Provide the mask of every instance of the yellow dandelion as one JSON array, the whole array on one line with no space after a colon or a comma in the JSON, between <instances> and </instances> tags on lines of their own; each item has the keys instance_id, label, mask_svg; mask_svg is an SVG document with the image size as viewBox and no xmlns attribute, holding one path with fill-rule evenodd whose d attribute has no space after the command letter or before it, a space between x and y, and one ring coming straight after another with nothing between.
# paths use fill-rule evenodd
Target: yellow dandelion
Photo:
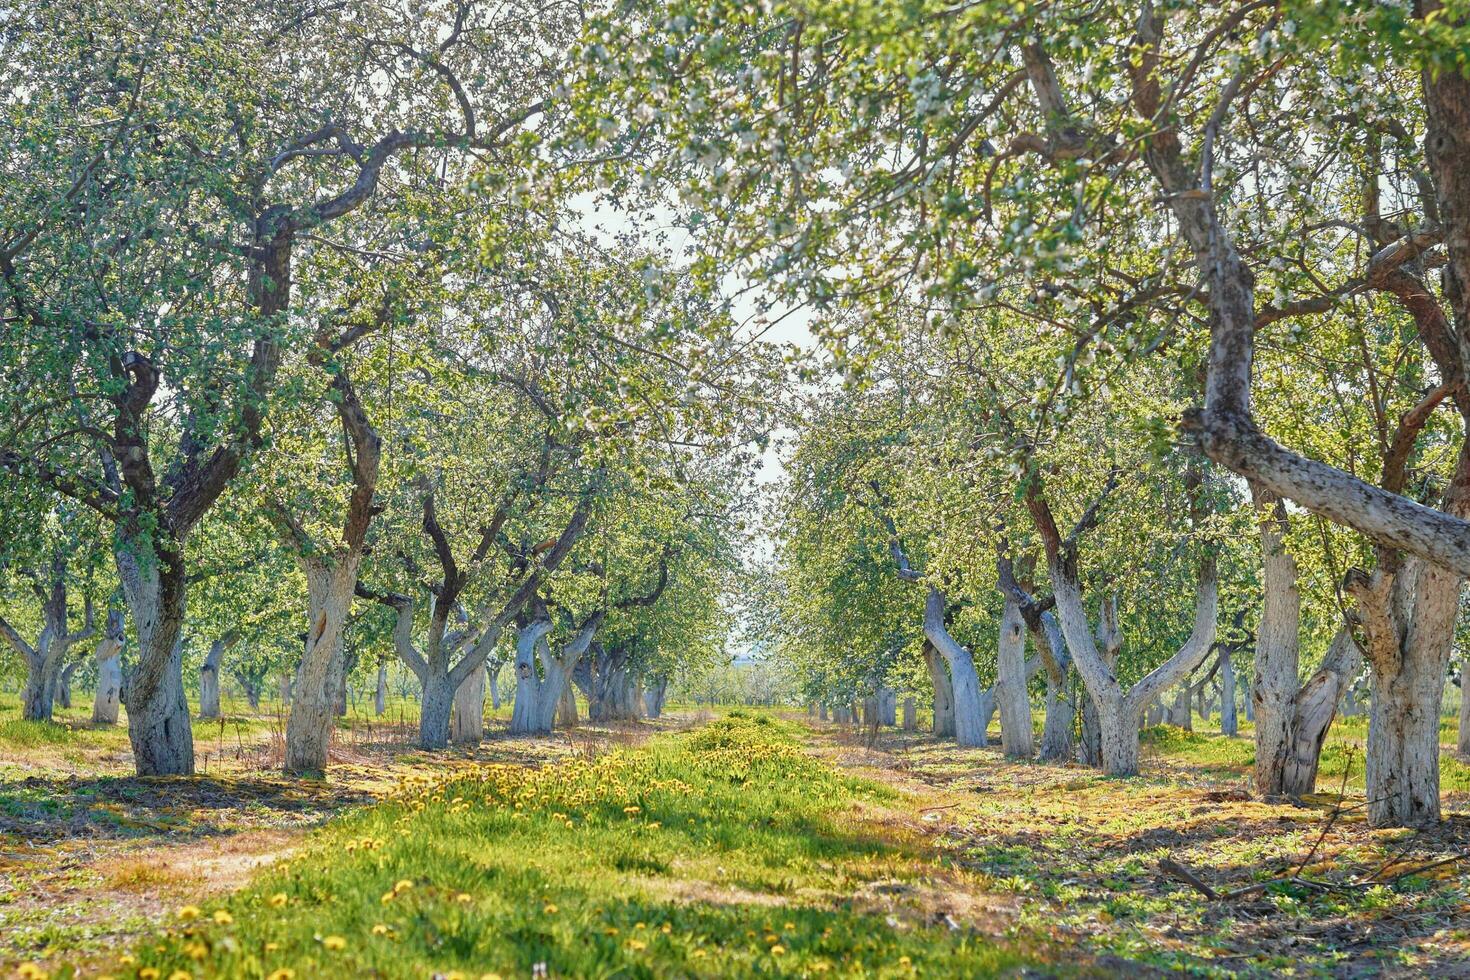
<instances>
[{"instance_id":1,"label":"yellow dandelion","mask_svg":"<svg viewBox=\"0 0 1470 980\"><path fill-rule=\"evenodd\" d=\"M193 974L187 971L181 970L176 970L169 974L168 980L193 980Z\"/></svg>"},{"instance_id":2,"label":"yellow dandelion","mask_svg":"<svg viewBox=\"0 0 1470 980\"><path fill-rule=\"evenodd\" d=\"M42 967L33 962L28 962L21 965L18 970L18 976L24 980L46 980L48 975Z\"/></svg>"},{"instance_id":3,"label":"yellow dandelion","mask_svg":"<svg viewBox=\"0 0 1470 980\"><path fill-rule=\"evenodd\" d=\"M661 927L660 931L666 935L671 933L672 927L670 923L664 923Z\"/></svg>"},{"instance_id":4,"label":"yellow dandelion","mask_svg":"<svg viewBox=\"0 0 1470 980\"><path fill-rule=\"evenodd\" d=\"M641 812L641 807L634 805L623 807L623 812L627 815L635 815Z\"/></svg>"},{"instance_id":5,"label":"yellow dandelion","mask_svg":"<svg viewBox=\"0 0 1470 980\"><path fill-rule=\"evenodd\" d=\"M135 965L137 961L135 956L130 953L123 953L118 959L119 965L126 966Z\"/></svg>"},{"instance_id":6,"label":"yellow dandelion","mask_svg":"<svg viewBox=\"0 0 1470 980\"><path fill-rule=\"evenodd\" d=\"M608 927L604 929L604 934L608 936L616 936L619 934L619 930L614 927Z\"/></svg>"},{"instance_id":7,"label":"yellow dandelion","mask_svg":"<svg viewBox=\"0 0 1470 980\"><path fill-rule=\"evenodd\" d=\"M157 968L151 967L144 967L139 970L138 974L139 980L157 980L160 976L160 972Z\"/></svg>"},{"instance_id":8,"label":"yellow dandelion","mask_svg":"<svg viewBox=\"0 0 1470 980\"><path fill-rule=\"evenodd\" d=\"M268 953L278 951L280 948L280 944L276 942L266 942L264 945L264 950Z\"/></svg>"},{"instance_id":9,"label":"yellow dandelion","mask_svg":"<svg viewBox=\"0 0 1470 980\"><path fill-rule=\"evenodd\" d=\"M394 890L389 890L382 895L380 899L380 903L386 905L393 901L397 894Z\"/></svg>"},{"instance_id":10,"label":"yellow dandelion","mask_svg":"<svg viewBox=\"0 0 1470 980\"><path fill-rule=\"evenodd\" d=\"M402 879L395 883L393 890L396 893L400 893L412 889L414 886L414 882L409 879Z\"/></svg>"},{"instance_id":11,"label":"yellow dandelion","mask_svg":"<svg viewBox=\"0 0 1470 980\"><path fill-rule=\"evenodd\" d=\"M462 892L455 895L455 900L459 903L465 904L473 902L473 896L468 893Z\"/></svg>"},{"instance_id":12,"label":"yellow dandelion","mask_svg":"<svg viewBox=\"0 0 1470 980\"><path fill-rule=\"evenodd\" d=\"M796 927L793 922L787 922L783 924L783 931L794 931Z\"/></svg>"},{"instance_id":13,"label":"yellow dandelion","mask_svg":"<svg viewBox=\"0 0 1470 980\"><path fill-rule=\"evenodd\" d=\"M699 959L705 958L708 955L706 950L702 949L696 949L691 954L692 958Z\"/></svg>"},{"instance_id":14,"label":"yellow dandelion","mask_svg":"<svg viewBox=\"0 0 1470 980\"><path fill-rule=\"evenodd\" d=\"M909 956L905 955L900 957L898 962L902 966L908 966L911 964L911 960Z\"/></svg>"},{"instance_id":15,"label":"yellow dandelion","mask_svg":"<svg viewBox=\"0 0 1470 980\"><path fill-rule=\"evenodd\" d=\"M641 930L646 929L646 924L643 922L638 922L635 926L635 930Z\"/></svg>"},{"instance_id":16,"label":"yellow dandelion","mask_svg":"<svg viewBox=\"0 0 1470 980\"><path fill-rule=\"evenodd\" d=\"M502 980L501 974L493 973L484 973L479 980Z\"/></svg>"},{"instance_id":17,"label":"yellow dandelion","mask_svg":"<svg viewBox=\"0 0 1470 980\"><path fill-rule=\"evenodd\" d=\"M555 915L558 911L558 907L553 903L547 903L543 909L544 914L549 915Z\"/></svg>"},{"instance_id":18,"label":"yellow dandelion","mask_svg":"<svg viewBox=\"0 0 1470 980\"><path fill-rule=\"evenodd\" d=\"M284 893L276 893L269 898L269 903L271 907L277 908L284 907L288 902L288 896Z\"/></svg>"},{"instance_id":19,"label":"yellow dandelion","mask_svg":"<svg viewBox=\"0 0 1470 980\"><path fill-rule=\"evenodd\" d=\"M641 951L646 949L646 943L636 939L630 939L627 943L628 949L635 951Z\"/></svg>"},{"instance_id":20,"label":"yellow dandelion","mask_svg":"<svg viewBox=\"0 0 1470 980\"><path fill-rule=\"evenodd\" d=\"M378 923L372 926L371 930L373 935L386 935L390 930L386 924Z\"/></svg>"},{"instance_id":21,"label":"yellow dandelion","mask_svg":"<svg viewBox=\"0 0 1470 980\"><path fill-rule=\"evenodd\" d=\"M294 970L287 968L279 968L268 975L267 980L294 980L296 975Z\"/></svg>"},{"instance_id":22,"label":"yellow dandelion","mask_svg":"<svg viewBox=\"0 0 1470 980\"><path fill-rule=\"evenodd\" d=\"M197 941L185 944L184 951L189 958L198 961L203 960L208 954L208 950L204 943Z\"/></svg>"},{"instance_id":23,"label":"yellow dandelion","mask_svg":"<svg viewBox=\"0 0 1470 980\"><path fill-rule=\"evenodd\" d=\"M778 944L771 947L770 951L773 956L780 956L785 954L786 950L784 946Z\"/></svg>"},{"instance_id":24,"label":"yellow dandelion","mask_svg":"<svg viewBox=\"0 0 1470 980\"><path fill-rule=\"evenodd\" d=\"M329 935L322 940L322 944L327 950L336 952L345 949L347 942L345 938L339 935Z\"/></svg>"},{"instance_id":25,"label":"yellow dandelion","mask_svg":"<svg viewBox=\"0 0 1470 980\"><path fill-rule=\"evenodd\" d=\"M819 961L820 962L812 963L810 968L813 972L820 973L827 973L830 969L830 964Z\"/></svg>"},{"instance_id":26,"label":"yellow dandelion","mask_svg":"<svg viewBox=\"0 0 1470 980\"><path fill-rule=\"evenodd\" d=\"M227 910L221 909L213 912L213 919L215 923L222 925L227 925L233 923L233 916Z\"/></svg>"},{"instance_id":27,"label":"yellow dandelion","mask_svg":"<svg viewBox=\"0 0 1470 980\"><path fill-rule=\"evenodd\" d=\"M203 912L197 906L187 905L177 909L177 917L183 921L191 921L200 917Z\"/></svg>"}]
</instances>

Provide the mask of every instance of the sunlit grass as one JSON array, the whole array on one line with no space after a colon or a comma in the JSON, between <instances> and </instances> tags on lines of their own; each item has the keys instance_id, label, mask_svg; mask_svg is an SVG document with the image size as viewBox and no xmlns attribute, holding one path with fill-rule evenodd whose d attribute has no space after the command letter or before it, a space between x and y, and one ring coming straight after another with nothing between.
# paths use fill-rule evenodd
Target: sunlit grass
<instances>
[{"instance_id":1,"label":"sunlit grass","mask_svg":"<svg viewBox=\"0 0 1470 980\"><path fill-rule=\"evenodd\" d=\"M896 795L873 784L840 776L802 751L786 725L736 714L695 732L540 769L489 765L445 780L415 779L393 799L335 822L314 837L309 847L218 908L181 909L177 930L159 947L148 944L115 965L130 977L143 968L194 976L430 976L531 975L541 963L551 976L912 975L988 975L1019 963L1018 955L964 933L913 921L885 924L851 905L852 897L872 881L913 879L936 871L917 844L867 826L852 817L853 803L881 806Z\"/></svg>"}]
</instances>

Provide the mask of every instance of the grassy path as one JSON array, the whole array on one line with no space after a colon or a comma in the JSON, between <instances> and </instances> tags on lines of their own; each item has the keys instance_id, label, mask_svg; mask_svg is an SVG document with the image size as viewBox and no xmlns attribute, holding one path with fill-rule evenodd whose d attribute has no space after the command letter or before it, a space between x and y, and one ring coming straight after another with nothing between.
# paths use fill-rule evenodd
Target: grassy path
<instances>
[{"instance_id":1,"label":"grassy path","mask_svg":"<svg viewBox=\"0 0 1470 980\"><path fill-rule=\"evenodd\" d=\"M991 931L1006 924L967 895L967 871L937 864L901 792L841 774L806 751L797 726L737 714L686 734L662 736L642 747L588 755L544 768L487 766L441 778L414 777L387 801L344 815L313 834L308 844L226 900L176 911L168 934L104 966L112 975L128 977L468 977L983 976L1014 972L1029 958Z\"/></svg>"}]
</instances>

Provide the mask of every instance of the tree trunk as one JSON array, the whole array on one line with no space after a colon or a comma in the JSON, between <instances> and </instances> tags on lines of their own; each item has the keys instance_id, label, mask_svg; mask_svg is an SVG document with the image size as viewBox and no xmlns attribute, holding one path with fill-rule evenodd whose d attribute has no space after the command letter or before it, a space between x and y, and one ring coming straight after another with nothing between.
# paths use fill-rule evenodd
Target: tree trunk
<instances>
[{"instance_id":1,"label":"tree trunk","mask_svg":"<svg viewBox=\"0 0 1470 980\"><path fill-rule=\"evenodd\" d=\"M278 682L278 694L283 706L289 707L292 698L293 680L290 672L283 672L280 676Z\"/></svg>"},{"instance_id":2,"label":"tree trunk","mask_svg":"<svg viewBox=\"0 0 1470 980\"><path fill-rule=\"evenodd\" d=\"M470 672L459 686L453 698L451 740L457 744L478 744L484 737L484 702L486 675L484 669Z\"/></svg>"},{"instance_id":3,"label":"tree trunk","mask_svg":"<svg viewBox=\"0 0 1470 980\"><path fill-rule=\"evenodd\" d=\"M1191 691L1187 683L1176 689L1173 703L1169 710L1168 723L1184 730L1192 731Z\"/></svg>"},{"instance_id":4,"label":"tree trunk","mask_svg":"<svg viewBox=\"0 0 1470 980\"><path fill-rule=\"evenodd\" d=\"M1463 759L1470 759L1470 652L1462 656L1460 676L1460 701L1458 717L1457 742L1457 751Z\"/></svg>"},{"instance_id":5,"label":"tree trunk","mask_svg":"<svg viewBox=\"0 0 1470 980\"><path fill-rule=\"evenodd\" d=\"M561 691L555 724L561 728L575 728L579 720L574 685L564 682L561 686Z\"/></svg>"},{"instance_id":6,"label":"tree trunk","mask_svg":"<svg viewBox=\"0 0 1470 980\"><path fill-rule=\"evenodd\" d=\"M933 735L942 738L954 737L955 731L953 692L948 667L933 645L926 640L923 647L924 654L934 692L933 703Z\"/></svg>"},{"instance_id":7,"label":"tree trunk","mask_svg":"<svg viewBox=\"0 0 1470 980\"><path fill-rule=\"evenodd\" d=\"M1253 498L1258 511L1258 531L1263 557L1262 576L1263 596L1255 655L1255 675L1250 689L1255 725L1255 751L1254 779L1256 792L1267 797L1283 796L1286 765L1292 739L1293 700L1297 692L1299 672L1300 600L1297 563L1284 545L1288 517L1283 501L1277 496L1252 483Z\"/></svg>"},{"instance_id":8,"label":"tree trunk","mask_svg":"<svg viewBox=\"0 0 1470 980\"><path fill-rule=\"evenodd\" d=\"M1439 776L1439 718L1462 582L1456 572L1424 563L1417 572L1411 611L1397 663L1380 660L1374 664L1371 710L1365 762L1368 823L1376 827L1424 827L1440 821Z\"/></svg>"},{"instance_id":9,"label":"tree trunk","mask_svg":"<svg viewBox=\"0 0 1470 980\"><path fill-rule=\"evenodd\" d=\"M1343 690L1350 685L1361 664L1361 653L1350 629L1344 625L1336 633L1321 666L1297 694L1294 700L1288 745L1279 782L1279 793L1289 796L1299 796L1315 792L1322 748Z\"/></svg>"},{"instance_id":10,"label":"tree trunk","mask_svg":"<svg viewBox=\"0 0 1470 980\"><path fill-rule=\"evenodd\" d=\"M492 709L497 710L501 707L501 697L499 689L498 679L502 665L498 662L487 667L488 684L491 700Z\"/></svg>"},{"instance_id":11,"label":"tree trunk","mask_svg":"<svg viewBox=\"0 0 1470 980\"><path fill-rule=\"evenodd\" d=\"M375 716L381 717L385 713L386 709L388 691L387 668L387 660L380 660L378 666L375 691L374 704Z\"/></svg>"},{"instance_id":12,"label":"tree trunk","mask_svg":"<svg viewBox=\"0 0 1470 980\"><path fill-rule=\"evenodd\" d=\"M120 656L125 636L122 609L114 608L109 611L104 634L94 654L97 672L97 685L94 697L93 723L116 724L118 720L122 682Z\"/></svg>"},{"instance_id":13,"label":"tree trunk","mask_svg":"<svg viewBox=\"0 0 1470 980\"><path fill-rule=\"evenodd\" d=\"M931 586L925 603L924 628L928 640L943 657L949 668L953 702L954 729L956 742L960 747L984 747L987 743L986 730L989 714L982 703L982 693L972 655L950 635L944 622L945 602L943 595L938 589Z\"/></svg>"},{"instance_id":14,"label":"tree trunk","mask_svg":"<svg viewBox=\"0 0 1470 980\"><path fill-rule=\"evenodd\" d=\"M428 750L440 750L448 747L452 715L456 691L447 673L430 673L424 681L421 690L421 710L419 736L419 747Z\"/></svg>"},{"instance_id":15,"label":"tree trunk","mask_svg":"<svg viewBox=\"0 0 1470 980\"><path fill-rule=\"evenodd\" d=\"M903 703L903 721L902 726L904 731L915 731L917 727L916 705L914 696L909 696L904 698Z\"/></svg>"},{"instance_id":16,"label":"tree trunk","mask_svg":"<svg viewBox=\"0 0 1470 980\"><path fill-rule=\"evenodd\" d=\"M1238 724L1236 702L1236 683L1231 650L1227 649L1222 650L1220 665L1221 688L1220 703L1220 732L1229 738L1238 735Z\"/></svg>"},{"instance_id":17,"label":"tree trunk","mask_svg":"<svg viewBox=\"0 0 1470 980\"><path fill-rule=\"evenodd\" d=\"M124 702L128 712L128 730L136 771L140 776L193 775L194 761L191 718L182 678L182 631L185 615L185 578L182 568L182 554L177 542L147 541L140 538L123 541L115 559L138 641L138 660L127 681Z\"/></svg>"},{"instance_id":18,"label":"tree trunk","mask_svg":"<svg viewBox=\"0 0 1470 980\"><path fill-rule=\"evenodd\" d=\"M518 635L515 663L516 689L511 721L509 730L511 734L549 734L552 730L556 711L560 698L560 676L546 648L545 637L552 627L550 621L538 619L523 627ZM538 677L537 669L538 651L545 676Z\"/></svg>"},{"instance_id":19,"label":"tree trunk","mask_svg":"<svg viewBox=\"0 0 1470 980\"><path fill-rule=\"evenodd\" d=\"M660 719L664 707L668 684L668 678L661 677L653 688L645 693L645 705L647 717L651 719ZM810 710L814 713L815 705L809 705Z\"/></svg>"},{"instance_id":20,"label":"tree trunk","mask_svg":"<svg viewBox=\"0 0 1470 980\"><path fill-rule=\"evenodd\" d=\"M217 719L221 716L220 697L220 665L226 645L225 639L221 638L213 641L209 651L200 669L200 697L199 718L204 719Z\"/></svg>"},{"instance_id":21,"label":"tree trunk","mask_svg":"<svg viewBox=\"0 0 1470 980\"><path fill-rule=\"evenodd\" d=\"M824 702L819 704L818 709L818 720L825 721L829 720L828 715L828 705Z\"/></svg>"},{"instance_id":22,"label":"tree trunk","mask_svg":"<svg viewBox=\"0 0 1470 980\"><path fill-rule=\"evenodd\" d=\"M1115 776L1130 776L1138 774L1139 764L1138 716L1130 711L1120 689L1114 696L1105 696L1100 702L1098 714L1101 767L1105 774Z\"/></svg>"},{"instance_id":23,"label":"tree trunk","mask_svg":"<svg viewBox=\"0 0 1470 980\"><path fill-rule=\"evenodd\" d=\"M1006 757L1016 759L1030 759L1033 751L1033 737L1029 696L1027 691L1025 655L1026 635L1025 626L1018 603L1007 596L999 628L999 640L997 652L997 679L994 696L999 710L1002 732L1002 750Z\"/></svg>"},{"instance_id":24,"label":"tree trunk","mask_svg":"<svg viewBox=\"0 0 1470 980\"><path fill-rule=\"evenodd\" d=\"M352 551L335 562L311 558L303 559L308 587L308 631L305 651L296 673L295 691L287 721L284 770L291 774L319 774L325 772L334 720L336 685L342 674L342 639L356 584L360 552Z\"/></svg>"}]
</instances>

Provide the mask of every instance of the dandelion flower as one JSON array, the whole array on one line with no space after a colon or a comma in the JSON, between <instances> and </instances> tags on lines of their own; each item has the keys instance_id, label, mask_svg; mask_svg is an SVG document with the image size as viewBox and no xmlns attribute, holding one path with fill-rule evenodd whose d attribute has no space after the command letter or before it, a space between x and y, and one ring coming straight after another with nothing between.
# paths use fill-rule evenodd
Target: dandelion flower
<instances>
[{"instance_id":1,"label":"dandelion flower","mask_svg":"<svg viewBox=\"0 0 1470 980\"><path fill-rule=\"evenodd\" d=\"M322 941L323 946L328 950L336 952L345 949L347 942L345 938L339 935L328 935Z\"/></svg>"},{"instance_id":2,"label":"dandelion flower","mask_svg":"<svg viewBox=\"0 0 1470 980\"><path fill-rule=\"evenodd\" d=\"M899 957L899 964L903 966L909 966L911 963L911 958L906 955Z\"/></svg>"},{"instance_id":3,"label":"dandelion flower","mask_svg":"<svg viewBox=\"0 0 1470 980\"><path fill-rule=\"evenodd\" d=\"M280 944L276 942L268 942L264 944L264 950L268 953L278 951L280 948Z\"/></svg>"},{"instance_id":4,"label":"dandelion flower","mask_svg":"<svg viewBox=\"0 0 1470 980\"><path fill-rule=\"evenodd\" d=\"M459 903L466 904L473 902L473 896L468 893L460 892L455 896L455 900Z\"/></svg>"},{"instance_id":5,"label":"dandelion flower","mask_svg":"<svg viewBox=\"0 0 1470 980\"><path fill-rule=\"evenodd\" d=\"M638 922L635 926L635 930L641 930L646 929L646 924L642 922Z\"/></svg>"},{"instance_id":6,"label":"dandelion flower","mask_svg":"<svg viewBox=\"0 0 1470 980\"><path fill-rule=\"evenodd\" d=\"M144 967L139 970L138 974L139 980L157 980L160 976L160 972L157 968L151 967Z\"/></svg>"},{"instance_id":7,"label":"dandelion flower","mask_svg":"<svg viewBox=\"0 0 1470 980\"><path fill-rule=\"evenodd\" d=\"M402 879L395 883L393 890L397 894L414 888L414 882L410 879Z\"/></svg>"},{"instance_id":8,"label":"dandelion flower","mask_svg":"<svg viewBox=\"0 0 1470 980\"><path fill-rule=\"evenodd\" d=\"M604 929L604 934L608 936L614 936L618 935L619 931L616 927L608 927Z\"/></svg>"},{"instance_id":9,"label":"dandelion flower","mask_svg":"<svg viewBox=\"0 0 1470 980\"><path fill-rule=\"evenodd\" d=\"M177 909L177 917L183 921L191 921L200 917L202 913L198 906L187 905Z\"/></svg>"},{"instance_id":10,"label":"dandelion flower","mask_svg":"<svg viewBox=\"0 0 1470 980\"><path fill-rule=\"evenodd\" d=\"M294 970L287 968L278 968L267 976L267 980L294 980L295 976Z\"/></svg>"},{"instance_id":11,"label":"dandelion flower","mask_svg":"<svg viewBox=\"0 0 1470 980\"><path fill-rule=\"evenodd\" d=\"M385 905L391 903L398 893L393 890L389 890L382 895L380 899L380 903Z\"/></svg>"},{"instance_id":12,"label":"dandelion flower","mask_svg":"<svg viewBox=\"0 0 1470 980\"><path fill-rule=\"evenodd\" d=\"M641 951L646 949L646 943L636 939L630 939L627 944L628 948L634 951Z\"/></svg>"},{"instance_id":13,"label":"dandelion flower","mask_svg":"<svg viewBox=\"0 0 1470 980\"><path fill-rule=\"evenodd\" d=\"M269 898L269 903L271 907L277 908L284 907L288 901L288 896L284 893L276 893Z\"/></svg>"},{"instance_id":14,"label":"dandelion flower","mask_svg":"<svg viewBox=\"0 0 1470 980\"><path fill-rule=\"evenodd\" d=\"M373 935L385 935L390 931L388 925L381 923L377 923L372 926L371 930Z\"/></svg>"},{"instance_id":15,"label":"dandelion flower","mask_svg":"<svg viewBox=\"0 0 1470 980\"><path fill-rule=\"evenodd\" d=\"M34 962L28 962L21 965L18 970L18 976L24 980L46 980L48 975L44 969Z\"/></svg>"},{"instance_id":16,"label":"dandelion flower","mask_svg":"<svg viewBox=\"0 0 1470 980\"><path fill-rule=\"evenodd\" d=\"M558 911L558 907L553 903L547 903L543 909L544 914L549 915L555 915Z\"/></svg>"},{"instance_id":17,"label":"dandelion flower","mask_svg":"<svg viewBox=\"0 0 1470 980\"><path fill-rule=\"evenodd\" d=\"M168 980L193 980L193 974L184 970L176 970L169 974Z\"/></svg>"},{"instance_id":18,"label":"dandelion flower","mask_svg":"<svg viewBox=\"0 0 1470 980\"><path fill-rule=\"evenodd\" d=\"M700 959L704 958L708 955L706 950L702 949L696 949L691 954L692 958Z\"/></svg>"},{"instance_id":19,"label":"dandelion flower","mask_svg":"<svg viewBox=\"0 0 1470 980\"><path fill-rule=\"evenodd\" d=\"M784 946L778 944L771 947L770 951L773 956L780 956L785 954L786 950Z\"/></svg>"},{"instance_id":20,"label":"dandelion flower","mask_svg":"<svg viewBox=\"0 0 1470 980\"><path fill-rule=\"evenodd\" d=\"M670 923L664 923L661 927L660 931L666 935L671 933L672 927Z\"/></svg>"},{"instance_id":21,"label":"dandelion flower","mask_svg":"<svg viewBox=\"0 0 1470 980\"><path fill-rule=\"evenodd\" d=\"M480 980L502 980L501 974L493 973L486 973L481 976Z\"/></svg>"},{"instance_id":22,"label":"dandelion flower","mask_svg":"<svg viewBox=\"0 0 1470 980\"><path fill-rule=\"evenodd\" d=\"M227 925L233 923L233 916L227 910L221 909L213 912L213 919L215 923L222 925Z\"/></svg>"}]
</instances>

